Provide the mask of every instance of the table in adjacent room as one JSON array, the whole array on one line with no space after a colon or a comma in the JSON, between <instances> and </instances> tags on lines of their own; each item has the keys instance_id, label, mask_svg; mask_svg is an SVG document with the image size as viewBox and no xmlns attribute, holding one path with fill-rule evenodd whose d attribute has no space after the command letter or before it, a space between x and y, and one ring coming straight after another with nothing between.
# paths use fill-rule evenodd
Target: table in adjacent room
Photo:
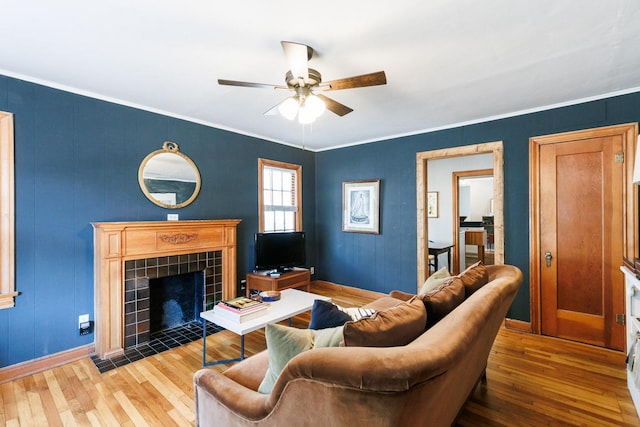
<instances>
[{"instance_id":1,"label":"table in adjacent room","mask_svg":"<svg viewBox=\"0 0 640 427\"><path fill-rule=\"evenodd\" d=\"M454 245L448 242L434 241L429 241L428 246L428 251L429 255L434 255L434 271L438 271L438 256L443 253L448 253L448 268L450 272L452 269L451 248L452 249Z\"/></svg>"}]
</instances>

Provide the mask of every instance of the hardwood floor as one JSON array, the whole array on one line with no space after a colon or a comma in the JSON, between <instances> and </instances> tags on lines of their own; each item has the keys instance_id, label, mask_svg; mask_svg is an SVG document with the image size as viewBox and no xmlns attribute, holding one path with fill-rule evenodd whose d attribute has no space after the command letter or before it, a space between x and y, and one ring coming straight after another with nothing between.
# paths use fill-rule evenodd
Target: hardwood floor
<instances>
[{"instance_id":1,"label":"hardwood floor","mask_svg":"<svg viewBox=\"0 0 640 427\"><path fill-rule=\"evenodd\" d=\"M640 426L626 386L623 354L572 342L511 331L502 329L499 333L488 362L487 381L478 386L465 406L458 420L457 426ZM193 373L201 368L202 344L200 340L101 374L88 358L0 385L0 425L15 426L64 426L68 425L93 426L191 426L195 423L192 378ZM226 331L208 337L208 357L217 359L237 357L239 351L239 337ZM361 305L367 301L366 297L333 292L321 286L313 291L331 296L338 304L349 306ZM245 340L246 354L251 355L266 348L262 330L247 335ZM307 325L309 317L306 313L293 319L293 326L303 327ZM221 365L211 369L224 370L227 366Z\"/></svg>"},{"instance_id":2,"label":"hardwood floor","mask_svg":"<svg viewBox=\"0 0 640 427\"><path fill-rule=\"evenodd\" d=\"M640 422L626 387L625 356L621 353L579 343L502 329L497 337L488 360L487 381L478 386L467 403L458 421L459 426L639 426Z\"/></svg>"}]
</instances>

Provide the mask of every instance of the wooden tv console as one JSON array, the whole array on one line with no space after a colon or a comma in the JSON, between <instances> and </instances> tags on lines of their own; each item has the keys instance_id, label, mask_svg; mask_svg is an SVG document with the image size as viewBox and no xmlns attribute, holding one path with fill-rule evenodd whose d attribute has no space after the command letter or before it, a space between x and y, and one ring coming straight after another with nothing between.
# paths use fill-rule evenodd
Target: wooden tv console
<instances>
[{"instance_id":1,"label":"wooden tv console","mask_svg":"<svg viewBox=\"0 0 640 427\"><path fill-rule=\"evenodd\" d=\"M248 273L246 276L246 295L248 298L251 289L262 291L273 290L281 290L291 288L304 288L305 291L310 292L310 272L307 268L303 270L296 270L289 272L283 273L278 277L272 277L268 275L261 275L253 273Z\"/></svg>"}]
</instances>

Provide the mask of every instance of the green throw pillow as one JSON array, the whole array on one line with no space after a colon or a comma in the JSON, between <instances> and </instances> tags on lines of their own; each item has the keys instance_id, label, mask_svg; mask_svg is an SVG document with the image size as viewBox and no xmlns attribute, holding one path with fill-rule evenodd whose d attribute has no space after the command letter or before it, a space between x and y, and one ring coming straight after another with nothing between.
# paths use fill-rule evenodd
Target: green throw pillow
<instances>
[{"instance_id":1,"label":"green throw pillow","mask_svg":"<svg viewBox=\"0 0 640 427\"><path fill-rule=\"evenodd\" d=\"M424 283L419 292L420 295L425 294L434 289L441 284L451 277L450 273L448 271L447 267L443 267L427 278L427 279Z\"/></svg>"},{"instance_id":2,"label":"green throw pillow","mask_svg":"<svg viewBox=\"0 0 640 427\"><path fill-rule=\"evenodd\" d=\"M318 330L301 329L275 324L268 324L265 329L269 366L266 374L257 391L264 394L269 394L279 375L291 358L305 351L313 348L326 347L337 347L343 338L343 326Z\"/></svg>"}]
</instances>

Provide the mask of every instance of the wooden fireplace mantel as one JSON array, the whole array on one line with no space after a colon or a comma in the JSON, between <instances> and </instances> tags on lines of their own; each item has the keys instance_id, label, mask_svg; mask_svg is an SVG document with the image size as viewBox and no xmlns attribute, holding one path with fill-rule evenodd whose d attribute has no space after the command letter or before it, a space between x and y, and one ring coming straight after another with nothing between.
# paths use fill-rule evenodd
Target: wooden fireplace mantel
<instances>
[{"instance_id":1,"label":"wooden fireplace mantel","mask_svg":"<svg viewBox=\"0 0 640 427\"><path fill-rule=\"evenodd\" d=\"M98 222L92 223L94 230L94 281L95 351L100 358L107 358L123 353L124 349L124 300L124 261L147 258L213 251L222 251L223 299L236 297L236 229L239 219L224 220L109 222Z\"/></svg>"}]
</instances>

